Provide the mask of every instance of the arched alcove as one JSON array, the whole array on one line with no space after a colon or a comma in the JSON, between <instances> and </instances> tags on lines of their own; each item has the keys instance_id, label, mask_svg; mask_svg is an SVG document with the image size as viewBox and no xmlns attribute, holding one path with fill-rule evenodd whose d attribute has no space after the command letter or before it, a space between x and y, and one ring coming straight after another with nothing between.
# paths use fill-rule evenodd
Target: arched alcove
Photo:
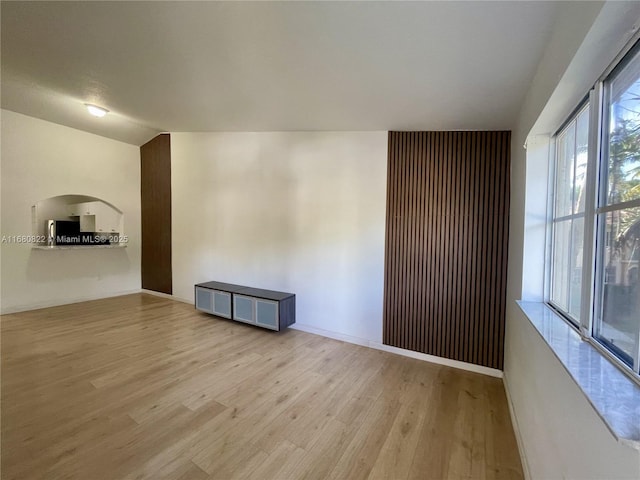
<instances>
[{"instance_id":1,"label":"arched alcove","mask_svg":"<svg viewBox=\"0 0 640 480\"><path fill-rule=\"evenodd\" d=\"M123 247L126 240L123 229L123 212L112 204L99 198L85 195L70 194L52 197L41 200L32 206L32 230L34 246L38 248L110 247ZM60 231L63 226L66 230L63 236Z\"/></svg>"}]
</instances>

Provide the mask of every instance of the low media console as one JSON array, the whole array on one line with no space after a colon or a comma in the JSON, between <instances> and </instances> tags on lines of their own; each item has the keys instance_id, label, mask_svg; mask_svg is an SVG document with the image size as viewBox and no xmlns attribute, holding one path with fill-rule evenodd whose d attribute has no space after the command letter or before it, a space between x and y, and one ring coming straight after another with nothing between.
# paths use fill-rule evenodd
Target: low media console
<instances>
[{"instance_id":1,"label":"low media console","mask_svg":"<svg viewBox=\"0 0 640 480\"><path fill-rule=\"evenodd\" d=\"M195 285L195 308L202 311L221 317L235 320L278 331L283 329L295 323L295 294L248 287L212 281Z\"/></svg>"}]
</instances>

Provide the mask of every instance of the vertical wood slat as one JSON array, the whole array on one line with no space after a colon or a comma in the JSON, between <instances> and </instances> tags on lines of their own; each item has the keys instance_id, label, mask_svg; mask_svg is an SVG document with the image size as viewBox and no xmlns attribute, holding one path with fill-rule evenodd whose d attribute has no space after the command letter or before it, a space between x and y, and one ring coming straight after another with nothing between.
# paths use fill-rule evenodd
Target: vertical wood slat
<instances>
[{"instance_id":1,"label":"vertical wood slat","mask_svg":"<svg viewBox=\"0 0 640 480\"><path fill-rule=\"evenodd\" d=\"M140 147L141 170L141 281L143 289L151 290L168 294L172 294L171 195L171 151L169 134L161 134Z\"/></svg>"},{"instance_id":2,"label":"vertical wood slat","mask_svg":"<svg viewBox=\"0 0 640 480\"><path fill-rule=\"evenodd\" d=\"M499 369L503 368L504 328L505 316L509 197L510 131L491 131L487 132L389 132L388 157L388 174L383 341L388 345Z\"/></svg>"}]
</instances>

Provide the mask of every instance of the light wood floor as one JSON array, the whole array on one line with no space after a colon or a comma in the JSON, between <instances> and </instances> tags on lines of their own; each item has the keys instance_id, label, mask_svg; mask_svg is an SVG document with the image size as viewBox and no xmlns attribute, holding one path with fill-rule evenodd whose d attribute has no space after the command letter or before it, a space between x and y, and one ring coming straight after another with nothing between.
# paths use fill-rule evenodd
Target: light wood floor
<instances>
[{"instance_id":1,"label":"light wood floor","mask_svg":"<svg viewBox=\"0 0 640 480\"><path fill-rule=\"evenodd\" d=\"M387 478L394 479L517 479L523 476L501 380L439 366L290 329L280 334L200 314L187 304L141 294L2 316L2 480L73 479L85 480L112 479L341 479Z\"/></svg>"}]
</instances>

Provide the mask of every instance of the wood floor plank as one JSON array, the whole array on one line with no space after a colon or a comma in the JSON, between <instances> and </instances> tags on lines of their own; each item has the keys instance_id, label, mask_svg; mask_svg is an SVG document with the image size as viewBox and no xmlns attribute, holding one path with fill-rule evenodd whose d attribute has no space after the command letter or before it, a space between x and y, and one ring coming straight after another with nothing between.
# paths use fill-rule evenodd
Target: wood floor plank
<instances>
[{"instance_id":1,"label":"wood floor plank","mask_svg":"<svg viewBox=\"0 0 640 480\"><path fill-rule=\"evenodd\" d=\"M462 385L462 381L465 374L458 371L441 370L434 380L432 385L433 391L430 398L430 403L417 445L416 451L420 453L414 456L412 467L408 478L415 480L429 478L437 479L450 478L449 463L452 454L453 430L456 419L461 413L457 404Z\"/></svg>"},{"instance_id":2,"label":"wood floor plank","mask_svg":"<svg viewBox=\"0 0 640 480\"><path fill-rule=\"evenodd\" d=\"M282 478L281 472L288 458L289 458L298 450L297 446L288 441L284 441L277 444L270 455L256 468L249 472L245 478L249 480L262 480L266 478L274 478L272 479Z\"/></svg>"},{"instance_id":3,"label":"wood floor plank","mask_svg":"<svg viewBox=\"0 0 640 480\"><path fill-rule=\"evenodd\" d=\"M3 316L1 320L1 422L1 464L3 480L74 479L80 480L211 479L364 479L368 478L419 479L469 478L490 480L522 478L522 470L501 380L345 343L291 329L276 333L203 314L187 304L145 294L136 294Z\"/></svg>"},{"instance_id":4,"label":"wood floor plank","mask_svg":"<svg viewBox=\"0 0 640 480\"><path fill-rule=\"evenodd\" d=\"M404 479L408 478L417 447L419 435L425 420L426 412L420 405L420 399L416 398L410 405L401 405L378 456L369 476L370 479Z\"/></svg>"},{"instance_id":5,"label":"wood floor plank","mask_svg":"<svg viewBox=\"0 0 640 480\"><path fill-rule=\"evenodd\" d=\"M359 480L368 478L382 448L390 430L399 412L400 404L397 399L390 399L380 396L363 415L362 421L357 428L356 433L348 444L327 478L337 480L346 478Z\"/></svg>"}]
</instances>

